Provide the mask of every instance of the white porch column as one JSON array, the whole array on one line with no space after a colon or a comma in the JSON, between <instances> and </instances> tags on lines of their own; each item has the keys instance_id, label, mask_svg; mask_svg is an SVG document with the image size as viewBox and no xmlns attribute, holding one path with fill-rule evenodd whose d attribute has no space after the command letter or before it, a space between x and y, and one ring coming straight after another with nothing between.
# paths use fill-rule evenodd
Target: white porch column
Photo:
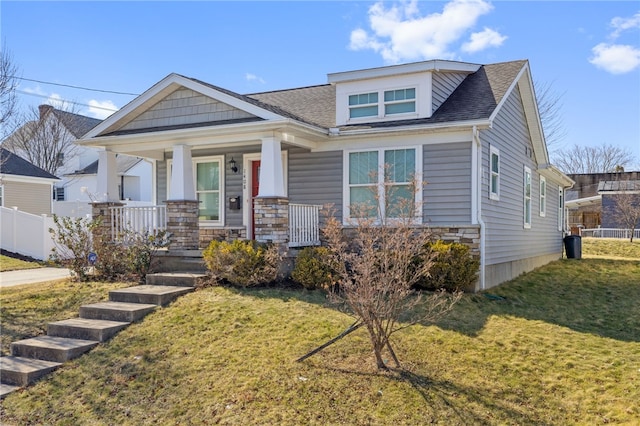
<instances>
[{"instance_id":1,"label":"white porch column","mask_svg":"<svg viewBox=\"0 0 640 426\"><path fill-rule=\"evenodd\" d=\"M116 165L116 153L104 150L106 151L99 151L97 184L97 193L98 201L108 202L115 201L119 201L117 168Z\"/></svg>"},{"instance_id":2,"label":"white porch column","mask_svg":"<svg viewBox=\"0 0 640 426\"><path fill-rule=\"evenodd\" d=\"M280 139L274 137L262 138L261 158L259 183L259 190L258 197L285 197L284 180Z\"/></svg>"},{"instance_id":3,"label":"white porch column","mask_svg":"<svg viewBox=\"0 0 640 426\"><path fill-rule=\"evenodd\" d=\"M173 159L171 177L171 186L168 200L196 200L196 195L193 180L193 169L191 151L190 147L183 145L175 145L173 148Z\"/></svg>"}]
</instances>

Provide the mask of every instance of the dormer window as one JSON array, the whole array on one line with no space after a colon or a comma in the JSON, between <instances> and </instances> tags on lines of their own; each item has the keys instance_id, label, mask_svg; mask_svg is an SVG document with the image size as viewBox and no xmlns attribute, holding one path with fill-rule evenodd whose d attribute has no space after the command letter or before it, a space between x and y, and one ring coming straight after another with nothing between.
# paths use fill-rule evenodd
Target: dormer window
<instances>
[{"instance_id":1,"label":"dormer window","mask_svg":"<svg viewBox=\"0 0 640 426\"><path fill-rule=\"evenodd\" d=\"M385 115L409 113L416 113L416 105L415 101L416 97L416 92L415 88L407 88L409 89L404 89L385 91L384 93L385 111Z\"/></svg>"},{"instance_id":2,"label":"dormer window","mask_svg":"<svg viewBox=\"0 0 640 426\"><path fill-rule=\"evenodd\" d=\"M378 115L378 92L371 92L373 93L368 93L352 95L349 96L349 118L357 118L374 116Z\"/></svg>"}]
</instances>

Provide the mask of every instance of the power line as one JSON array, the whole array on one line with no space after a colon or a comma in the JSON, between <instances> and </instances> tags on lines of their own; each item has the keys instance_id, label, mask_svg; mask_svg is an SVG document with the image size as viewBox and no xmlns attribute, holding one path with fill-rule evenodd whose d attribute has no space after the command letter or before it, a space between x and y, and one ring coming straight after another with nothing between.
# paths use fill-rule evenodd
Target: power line
<instances>
[{"instance_id":1,"label":"power line","mask_svg":"<svg viewBox=\"0 0 640 426\"><path fill-rule=\"evenodd\" d=\"M63 99L56 99L54 100L64 103L68 103L80 106L82 106L113 112L119 111L117 109L113 109L99 106L91 105L77 102ZM33 93L28 92L20 90L16 90L16 92L27 95L50 99L50 96Z\"/></svg>"},{"instance_id":2,"label":"power line","mask_svg":"<svg viewBox=\"0 0 640 426\"><path fill-rule=\"evenodd\" d=\"M25 81L35 82L43 84L58 86L88 91L125 95L138 96L139 94L134 93L114 91L98 89L95 89L78 86L59 83L56 83L39 80L13 76L13 78Z\"/></svg>"}]
</instances>

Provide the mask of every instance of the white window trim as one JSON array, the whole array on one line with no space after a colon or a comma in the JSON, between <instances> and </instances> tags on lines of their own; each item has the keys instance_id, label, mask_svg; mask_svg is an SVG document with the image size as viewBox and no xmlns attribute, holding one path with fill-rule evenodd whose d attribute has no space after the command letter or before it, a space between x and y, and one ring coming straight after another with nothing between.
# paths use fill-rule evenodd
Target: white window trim
<instances>
[{"instance_id":1,"label":"white window trim","mask_svg":"<svg viewBox=\"0 0 640 426\"><path fill-rule=\"evenodd\" d=\"M564 229L564 190L560 185L558 188L558 231L563 231Z\"/></svg>"},{"instance_id":2,"label":"white window trim","mask_svg":"<svg viewBox=\"0 0 640 426\"><path fill-rule=\"evenodd\" d=\"M418 113L420 105L419 85L407 85L390 88L383 88L371 90L366 90L351 92L346 94L347 108L347 116L348 122L366 122L375 119L379 120L384 119L405 119L408 117L418 117ZM350 96L357 95L367 94L370 93L377 93L378 95L377 109L378 111L377 115L371 115L369 116L350 118L350 111L352 107L360 107L377 105L375 103L360 105L356 105L352 106L347 103ZM384 100L384 93L389 91L402 90L406 90L407 89L415 89L415 98L411 100L392 101L386 102ZM413 112L390 114L385 114L385 106L397 103L413 102L415 103L415 108Z\"/></svg>"},{"instance_id":3,"label":"white window trim","mask_svg":"<svg viewBox=\"0 0 640 426\"><path fill-rule=\"evenodd\" d=\"M414 173L417 183L415 198L415 204L420 207L416 211L415 224L422 224L423 212L422 204L423 194L422 175L423 157L421 144L411 146L394 146L376 147L346 150L343 151L343 225L353 225L353 220L358 218L350 217L350 203L349 166L349 155L353 153L378 151L378 166L381 171L384 166L384 152L392 150L415 149L415 169ZM378 173L378 181L374 184L381 188L384 181L384 173Z\"/></svg>"},{"instance_id":4,"label":"white window trim","mask_svg":"<svg viewBox=\"0 0 640 426\"><path fill-rule=\"evenodd\" d=\"M500 198L500 171L501 167L500 160L500 153L498 149L493 146L490 146L489 165L489 198L498 201ZM492 167L493 163L492 160L494 153L498 159L498 172L494 173ZM496 193L493 192L492 183L494 174L498 177L496 180L497 184Z\"/></svg>"},{"instance_id":5,"label":"white window trim","mask_svg":"<svg viewBox=\"0 0 640 426\"><path fill-rule=\"evenodd\" d=\"M220 213L219 220L199 220L199 225L203 227L223 227L225 223L226 202L225 185L225 159L224 155L217 155L219 156L196 157L192 158L194 190L197 198L197 184L196 180L197 170L197 163L218 161L220 164L220 188L219 192L220 196ZM167 159L167 199L170 195L170 188L172 168L172 159Z\"/></svg>"},{"instance_id":6,"label":"white window trim","mask_svg":"<svg viewBox=\"0 0 640 426\"><path fill-rule=\"evenodd\" d=\"M546 215L547 193L546 178L544 176L540 176L539 199L539 213L541 217L545 217Z\"/></svg>"},{"instance_id":7,"label":"white window trim","mask_svg":"<svg viewBox=\"0 0 640 426\"><path fill-rule=\"evenodd\" d=\"M530 229L531 227L532 216L531 212L532 208L532 187L531 170L528 166L524 166L523 181L523 225L525 229ZM529 178L529 195L527 198L527 174ZM529 202L529 217L527 217L527 199Z\"/></svg>"},{"instance_id":8,"label":"white window trim","mask_svg":"<svg viewBox=\"0 0 640 426\"><path fill-rule=\"evenodd\" d=\"M0 185L0 207L4 207L4 198L5 200L4 193L4 185Z\"/></svg>"}]
</instances>

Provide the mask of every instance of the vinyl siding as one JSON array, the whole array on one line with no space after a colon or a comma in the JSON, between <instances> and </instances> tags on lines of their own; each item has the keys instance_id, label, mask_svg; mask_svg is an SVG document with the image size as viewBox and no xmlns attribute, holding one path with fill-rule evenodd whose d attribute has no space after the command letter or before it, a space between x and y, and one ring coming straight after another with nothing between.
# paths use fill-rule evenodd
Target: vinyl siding
<instances>
[{"instance_id":1,"label":"vinyl siding","mask_svg":"<svg viewBox=\"0 0 640 426\"><path fill-rule=\"evenodd\" d=\"M467 74L450 72L433 72L432 87L432 112L435 112L445 100L449 97L462 81L466 78Z\"/></svg>"},{"instance_id":2,"label":"vinyl siding","mask_svg":"<svg viewBox=\"0 0 640 426\"><path fill-rule=\"evenodd\" d=\"M334 151L314 153L298 148L289 150L289 203L314 204L324 205L328 203L334 205L336 217L342 217L343 174L342 170L343 158L343 151Z\"/></svg>"},{"instance_id":3,"label":"vinyl siding","mask_svg":"<svg viewBox=\"0 0 640 426\"><path fill-rule=\"evenodd\" d=\"M182 88L175 91L120 129L129 130L151 128L165 126L181 125L248 118L253 118L253 115L208 97L189 89Z\"/></svg>"},{"instance_id":4,"label":"vinyl siding","mask_svg":"<svg viewBox=\"0 0 640 426\"><path fill-rule=\"evenodd\" d=\"M471 223L471 142L428 145L423 146L423 180L427 182L423 191L424 213L424 220L426 224L435 225L459 225Z\"/></svg>"},{"instance_id":5,"label":"vinyl siding","mask_svg":"<svg viewBox=\"0 0 640 426\"><path fill-rule=\"evenodd\" d=\"M516 88L508 98L494 122L493 129L481 131L482 149L482 215L486 226L485 255L486 264L490 265L562 252L562 235L558 228L558 183L547 177L547 198L546 217L541 217L539 213L540 203L539 199L540 179L525 118L519 90ZM489 195L490 146L495 146L500 152L500 200L490 200ZM531 229L524 229L524 166L530 167L532 173L531 204Z\"/></svg>"},{"instance_id":6,"label":"vinyl siding","mask_svg":"<svg viewBox=\"0 0 640 426\"><path fill-rule=\"evenodd\" d=\"M52 186L49 184L43 184L23 182L17 182L6 180L3 182L4 190L4 207L10 208L15 206L21 211L32 214L39 215L44 214L51 215L52 193Z\"/></svg>"}]
</instances>

